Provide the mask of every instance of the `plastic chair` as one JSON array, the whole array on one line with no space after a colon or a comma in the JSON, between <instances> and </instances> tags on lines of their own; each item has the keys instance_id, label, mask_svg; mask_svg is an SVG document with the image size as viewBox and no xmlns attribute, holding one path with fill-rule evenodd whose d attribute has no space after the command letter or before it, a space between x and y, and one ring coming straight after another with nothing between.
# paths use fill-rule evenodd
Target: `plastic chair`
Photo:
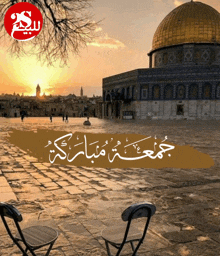
<instances>
[{"instance_id":1,"label":"plastic chair","mask_svg":"<svg viewBox=\"0 0 220 256\"><path fill-rule=\"evenodd\" d=\"M0 214L5 227L10 237L13 241L16 244L23 254L23 256L28 256L28 250L33 256L37 256L34 251L43 247L49 245L49 247L45 255L46 256L48 256L53 246L53 245L58 237L58 232L55 230L49 227L45 226L34 226L26 228L22 230L21 229L19 223L23 220L22 216L18 210L16 208L9 204L1 202L0 205ZM10 226L7 221L7 218L13 219L14 222L18 232L15 236L11 233ZM21 242L24 244L26 248L24 250L20 243Z\"/></svg>"},{"instance_id":2,"label":"plastic chair","mask_svg":"<svg viewBox=\"0 0 220 256\"><path fill-rule=\"evenodd\" d=\"M137 252L145 237L149 224L152 215L154 215L156 208L155 206L149 203L137 203L139 204L134 204L129 207L125 210L124 211L121 216L123 221L128 222L126 223L128 224L123 227L119 227L117 226L113 227L109 227L102 231L102 237L105 241L106 248L107 250L108 256L112 256L110 250L109 244L117 249L118 249L116 256L119 256L123 248L126 243L130 243L133 252L132 256L137 256ZM143 232L140 232L137 228L132 226L131 224L133 219L143 218L141 217L146 217L146 222L144 223L144 227ZM135 247L134 242L138 242L138 243Z\"/></svg>"}]
</instances>

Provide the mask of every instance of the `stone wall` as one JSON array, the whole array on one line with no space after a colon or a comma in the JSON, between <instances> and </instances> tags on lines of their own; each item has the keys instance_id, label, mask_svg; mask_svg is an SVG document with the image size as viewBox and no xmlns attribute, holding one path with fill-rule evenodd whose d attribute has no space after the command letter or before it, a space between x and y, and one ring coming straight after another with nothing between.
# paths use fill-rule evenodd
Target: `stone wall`
<instances>
[{"instance_id":1,"label":"stone wall","mask_svg":"<svg viewBox=\"0 0 220 256\"><path fill-rule=\"evenodd\" d=\"M212 100L206 100L208 101L200 100L186 100L182 101L141 101L133 103L135 107L136 115L135 113L137 119L147 119L151 118L166 119L205 119L203 120L211 119L215 119L220 120L220 102Z\"/></svg>"}]
</instances>

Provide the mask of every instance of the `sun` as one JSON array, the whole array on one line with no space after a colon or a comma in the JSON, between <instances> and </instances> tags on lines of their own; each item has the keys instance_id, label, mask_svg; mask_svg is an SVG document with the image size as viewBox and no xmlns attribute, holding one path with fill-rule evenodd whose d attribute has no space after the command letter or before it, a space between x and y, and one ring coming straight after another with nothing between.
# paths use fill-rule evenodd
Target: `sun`
<instances>
[{"instance_id":1,"label":"sun","mask_svg":"<svg viewBox=\"0 0 220 256\"><path fill-rule=\"evenodd\" d=\"M51 87L57 83L61 78L65 79L67 68L63 68L52 66L54 67L50 67L43 65L42 67L41 63L37 62L35 57L34 56L29 58L25 57L24 57L20 59L16 59L10 58L10 75L12 80L24 86L26 89L25 95L35 96L36 94L36 88L38 84L40 85L41 89L41 94L42 96L45 92L46 96L49 88L51 92Z\"/></svg>"},{"instance_id":2,"label":"sun","mask_svg":"<svg viewBox=\"0 0 220 256\"><path fill-rule=\"evenodd\" d=\"M43 84L43 80L40 78L39 78L33 82L35 83L33 84L37 84L35 85L39 84Z\"/></svg>"},{"instance_id":3,"label":"sun","mask_svg":"<svg viewBox=\"0 0 220 256\"><path fill-rule=\"evenodd\" d=\"M71 81L72 76L78 64L78 60L71 60L71 69L69 66L61 67L55 62L53 66L47 66L40 62L38 62L35 56L24 56L20 58L17 58L10 55L6 55L3 51L3 58L5 61L1 68L4 72L10 78L11 82L15 85L13 90L18 93L22 93L27 96L36 96L36 88L39 83L41 90L41 95L45 94L50 96L50 94L54 95L63 90L59 89L63 86L69 86L69 81ZM2 52L0 48L0 57L2 56ZM21 91L18 89L21 88Z\"/></svg>"},{"instance_id":4,"label":"sun","mask_svg":"<svg viewBox=\"0 0 220 256\"><path fill-rule=\"evenodd\" d=\"M51 78L53 73L52 70L50 73L47 69L47 68L36 65L34 69L32 68L27 68L25 74L23 73L21 78L22 80L22 78L26 80L25 82L28 87L32 89L31 90L30 94L35 95L36 93L36 86L39 84L41 88L41 95L46 91L49 86Z\"/></svg>"}]
</instances>

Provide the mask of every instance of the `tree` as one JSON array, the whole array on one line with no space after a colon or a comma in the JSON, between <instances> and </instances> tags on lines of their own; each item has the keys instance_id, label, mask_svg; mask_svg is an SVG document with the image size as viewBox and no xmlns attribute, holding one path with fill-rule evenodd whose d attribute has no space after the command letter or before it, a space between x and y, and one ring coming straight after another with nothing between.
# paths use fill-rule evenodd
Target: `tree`
<instances>
[{"instance_id":1,"label":"tree","mask_svg":"<svg viewBox=\"0 0 220 256\"><path fill-rule=\"evenodd\" d=\"M0 40L6 39L7 45L9 40L9 50L12 54L16 54L19 58L23 54L27 54L36 55L39 60L51 65L56 61L59 60L61 64L67 64L68 58L70 53L77 54L79 53L79 49L93 38L95 29L97 25L92 19L92 14L88 11L91 6L89 0L19 0L0 0ZM4 27L4 18L5 14L10 7L19 2L28 2L36 6L41 11L43 18L43 27L41 31L34 39L24 42L15 40L8 35Z\"/></svg>"}]
</instances>

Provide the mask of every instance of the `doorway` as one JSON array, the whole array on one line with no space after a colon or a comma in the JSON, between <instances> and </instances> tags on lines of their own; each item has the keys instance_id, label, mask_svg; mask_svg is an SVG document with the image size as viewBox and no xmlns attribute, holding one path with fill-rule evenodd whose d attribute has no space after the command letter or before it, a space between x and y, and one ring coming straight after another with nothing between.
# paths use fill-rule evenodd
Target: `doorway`
<instances>
[{"instance_id":1,"label":"doorway","mask_svg":"<svg viewBox=\"0 0 220 256\"><path fill-rule=\"evenodd\" d=\"M176 114L179 115L184 115L184 105L177 105L177 109Z\"/></svg>"}]
</instances>

